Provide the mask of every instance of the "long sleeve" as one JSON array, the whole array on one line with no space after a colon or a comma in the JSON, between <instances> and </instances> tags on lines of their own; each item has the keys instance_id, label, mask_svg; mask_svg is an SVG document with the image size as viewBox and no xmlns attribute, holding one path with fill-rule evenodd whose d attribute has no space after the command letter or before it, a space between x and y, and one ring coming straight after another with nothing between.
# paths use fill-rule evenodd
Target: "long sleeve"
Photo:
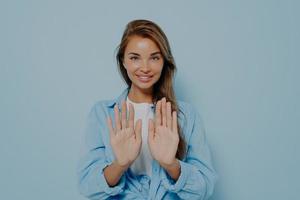
<instances>
[{"instance_id":1,"label":"long sleeve","mask_svg":"<svg viewBox=\"0 0 300 200\"><path fill-rule=\"evenodd\" d=\"M107 183L104 176L103 169L111 163L107 159L105 153L105 146L103 142L103 134L107 134L106 132L107 130L103 127L106 122L102 114L100 119L97 113L97 107L99 112L99 106L95 105L91 110L87 118L87 123L85 131L85 146L82 158L80 160L78 166L78 184L80 193L84 196L90 199L95 200L106 199L112 196L122 193L125 183L125 175L123 174L118 184L114 187L110 187Z\"/></svg>"},{"instance_id":2,"label":"long sleeve","mask_svg":"<svg viewBox=\"0 0 300 200\"><path fill-rule=\"evenodd\" d=\"M162 179L162 185L170 192L178 193L176 194L182 199L195 199L203 200L207 199L212 195L215 183L217 179L217 175L215 171L212 166L210 152L209 147L206 140L205 131L201 118L194 108L190 107L190 110L188 120L192 120L192 127L187 129L190 130L190 136L188 140L187 147L187 154L184 161L180 161L181 170L181 174L176 182L168 175L166 170Z\"/></svg>"}]
</instances>

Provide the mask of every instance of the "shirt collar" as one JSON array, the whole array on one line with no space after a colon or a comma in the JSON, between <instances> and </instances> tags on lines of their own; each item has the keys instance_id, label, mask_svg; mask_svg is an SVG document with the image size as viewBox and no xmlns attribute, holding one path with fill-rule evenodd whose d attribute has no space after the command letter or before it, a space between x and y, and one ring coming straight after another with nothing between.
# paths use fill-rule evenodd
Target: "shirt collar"
<instances>
[{"instance_id":1,"label":"shirt collar","mask_svg":"<svg viewBox=\"0 0 300 200\"><path fill-rule=\"evenodd\" d=\"M114 107L116 103L117 104L119 109L120 111L122 106L121 104L124 99L125 102L128 95L129 91L130 88L128 87L126 88L122 91L121 95L111 101L107 102L107 106L110 107ZM155 104L151 105L151 106L152 110L155 106Z\"/></svg>"}]
</instances>

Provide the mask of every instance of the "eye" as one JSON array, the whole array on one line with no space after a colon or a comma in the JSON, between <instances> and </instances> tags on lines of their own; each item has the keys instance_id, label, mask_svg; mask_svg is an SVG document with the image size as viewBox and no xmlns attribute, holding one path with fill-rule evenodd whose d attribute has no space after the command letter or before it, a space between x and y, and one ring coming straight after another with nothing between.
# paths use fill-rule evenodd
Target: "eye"
<instances>
[{"instance_id":1,"label":"eye","mask_svg":"<svg viewBox=\"0 0 300 200\"><path fill-rule=\"evenodd\" d=\"M129 60L135 60L139 58L135 56L134 56L129 58L131 59Z\"/></svg>"},{"instance_id":2,"label":"eye","mask_svg":"<svg viewBox=\"0 0 300 200\"><path fill-rule=\"evenodd\" d=\"M159 60L161 58L157 57L152 57L153 60Z\"/></svg>"}]
</instances>

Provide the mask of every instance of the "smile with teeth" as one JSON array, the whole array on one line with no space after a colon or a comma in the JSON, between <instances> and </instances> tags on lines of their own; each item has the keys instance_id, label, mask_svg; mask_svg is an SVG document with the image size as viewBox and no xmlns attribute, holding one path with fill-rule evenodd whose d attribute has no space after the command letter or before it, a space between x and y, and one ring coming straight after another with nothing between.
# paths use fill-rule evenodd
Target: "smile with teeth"
<instances>
[{"instance_id":1,"label":"smile with teeth","mask_svg":"<svg viewBox=\"0 0 300 200\"><path fill-rule=\"evenodd\" d=\"M147 82L151 80L152 76L146 76L140 75L142 76L137 76L140 81L143 82Z\"/></svg>"}]
</instances>

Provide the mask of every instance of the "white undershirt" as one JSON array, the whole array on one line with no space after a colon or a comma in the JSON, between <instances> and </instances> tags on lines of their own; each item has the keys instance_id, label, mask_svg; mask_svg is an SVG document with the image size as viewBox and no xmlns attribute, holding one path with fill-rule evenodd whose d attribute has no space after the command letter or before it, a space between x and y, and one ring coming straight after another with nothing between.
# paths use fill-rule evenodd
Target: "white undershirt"
<instances>
[{"instance_id":1,"label":"white undershirt","mask_svg":"<svg viewBox=\"0 0 300 200\"><path fill-rule=\"evenodd\" d=\"M140 153L136 160L134 161L130 167L134 174L138 175L145 174L149 176L151 176L151 172L152 168L151 167L152 159L153 159L149 150L147 141L148 133L148 121L150 118L153 119L154 114L151 108L152 105L153 107L153 104L147 103L135 103L130 100L127 95L126 103L127 101L127 107L129 111L129 102L133 105L135 113L134 122L134 127L138 119L142 119L142 145Z\"/></svg>"}]
</instances>

